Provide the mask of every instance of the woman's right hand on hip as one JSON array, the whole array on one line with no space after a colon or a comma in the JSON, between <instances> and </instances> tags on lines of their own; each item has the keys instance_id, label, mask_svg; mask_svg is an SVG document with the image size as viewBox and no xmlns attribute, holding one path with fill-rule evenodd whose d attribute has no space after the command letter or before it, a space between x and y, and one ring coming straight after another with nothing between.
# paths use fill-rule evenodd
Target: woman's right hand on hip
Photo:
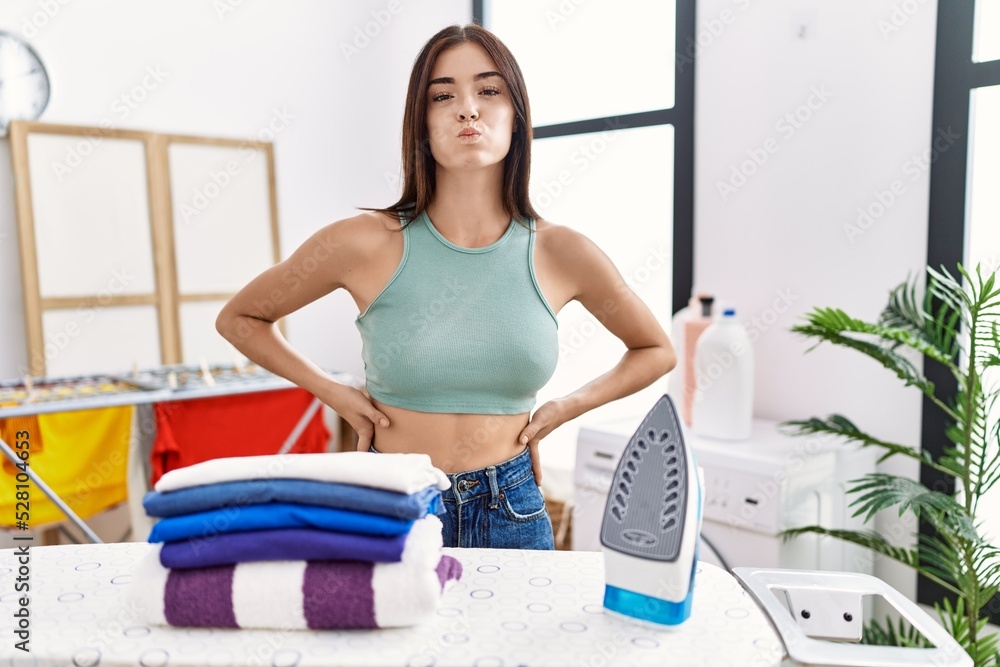
<instances>
[{"instance_id":1,"label":"woman's right hand on hip","mask_svg":"<svg viewBox=\"0 0 1000 667\"><path fill-rule=\"evenodd\" d=\"M357 450L368 452L372 443L376 426L385 428L390 425L389 418L372 404L370 394L363 388L359 389L331 381L333 385L328 396L320 397L323 402L330 406L339 416L350 424L358 434Z\"/></svg>"}]
</instances>

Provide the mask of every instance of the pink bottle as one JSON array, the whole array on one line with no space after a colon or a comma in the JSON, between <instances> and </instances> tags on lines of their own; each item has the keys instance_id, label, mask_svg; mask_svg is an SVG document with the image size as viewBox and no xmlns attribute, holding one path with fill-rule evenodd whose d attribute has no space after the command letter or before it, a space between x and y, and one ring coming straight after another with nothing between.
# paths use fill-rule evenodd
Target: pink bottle
<instances>
[{"instance_id":1,"label":"pink bottle","mask_svg":"<svg viewBox=\"0 0 1000 667\"><path fill-rule=\"evenodd\" d=\"M696 385L695 362L695 352L698 339L703 331L713 322L712 315L712 305L715 297L699 294L700 312L693 313L684 323L684 393L681 409L683 421L690 427L692 423L692 407Z\"/></svg>"}]
</instances>

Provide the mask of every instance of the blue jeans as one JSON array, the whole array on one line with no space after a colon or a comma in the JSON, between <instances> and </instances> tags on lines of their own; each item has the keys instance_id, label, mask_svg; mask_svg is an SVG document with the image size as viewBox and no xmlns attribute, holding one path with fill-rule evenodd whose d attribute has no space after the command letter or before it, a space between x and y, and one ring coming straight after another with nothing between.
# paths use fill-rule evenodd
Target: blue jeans
<instances>
[{"instance_id":1,"label":"blue jeans","mask_svg":"<svg viewBox=\"0 0 1000 667\"><path fill-rule=\"evenodd\" d=\"M447 475L452 487L442 491L446 513L440 516L443 526L444 547L554 550L554 539L552 525L540 488L535 482L531 467L530 449L525 448L521 453L496 465ZM378 452L371 445L370 452Z\"/></svg>"}]
</instances>

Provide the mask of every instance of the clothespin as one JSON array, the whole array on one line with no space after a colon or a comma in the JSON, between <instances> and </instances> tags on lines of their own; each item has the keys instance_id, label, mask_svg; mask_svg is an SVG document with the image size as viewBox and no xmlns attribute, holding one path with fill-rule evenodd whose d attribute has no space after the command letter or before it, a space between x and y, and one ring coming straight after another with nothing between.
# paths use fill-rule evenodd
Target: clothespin
<instances>
[{"instance_id":1,"label":"clothespin","mask_svg":"<svg viewBox=\"0 0 1000 667\"><path fill-rule=\"evenodd\" d=\"M24 383L28 394L23 403L32 403L38 400L39 394L35 389L30 374L26 374L24 377Z\"/></svg>"},{"instance_id":2,"label":"clothespin","mask_svg":"<svg viewBox=\"0 0 1000 667\"><path fill-rule=\"evenodd\" d=\"M199 357L203 380L206 386L212 387L216 384L214 379L211 374L208 367L206 358L203 355Z\"/></svg>"}]
</instances>

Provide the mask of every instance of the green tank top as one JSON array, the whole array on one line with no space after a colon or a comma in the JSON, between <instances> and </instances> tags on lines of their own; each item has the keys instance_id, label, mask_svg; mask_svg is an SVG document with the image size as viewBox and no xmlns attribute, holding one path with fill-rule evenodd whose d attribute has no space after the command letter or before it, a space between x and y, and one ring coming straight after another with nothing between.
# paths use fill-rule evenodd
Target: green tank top
<instances>
[{"instance_id":1,"label":"green tank top","mask_svg":"<svg viewBox=\"0 0 1000 667\"><path fill-rule=\"evenodd\" d=\"M418 411L448 413L510 414L529 412L535 404L537 391L553 376L558 357L558 320L539 288L533 265L535 221L529 218L530 231L512 219L505 233L495 242L480 248L460 247L444 238L424 212L403 229L403 253L396 270L378 296L355 321L362 338L367 393L386 404Z\"/></svg>"}]
</instances>

